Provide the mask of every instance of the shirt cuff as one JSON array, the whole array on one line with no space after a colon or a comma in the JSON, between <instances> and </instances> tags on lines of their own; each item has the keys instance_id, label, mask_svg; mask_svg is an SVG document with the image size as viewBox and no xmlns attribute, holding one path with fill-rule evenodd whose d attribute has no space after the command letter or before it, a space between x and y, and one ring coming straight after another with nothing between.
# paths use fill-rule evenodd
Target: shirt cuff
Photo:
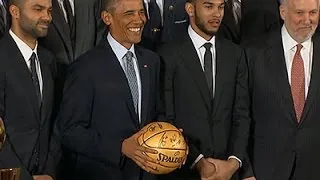
<instances>
[{"instance_id":1,"label":"shirt cuff","mask_svg":"<svg viewBox=\"0 0 320 180\"><path fill-rule=\"evenodd\" d=\"M238 158L237 157L232 155L233 156L229 156L228 159L229 160L230 159L234 159L238 161L239 163L239 168L243 167L242 166L242 161Z\"/></svg>"},{"instance_id":2,"label":"shirt cuff","mask_svg":"<svg viewBox=\"0 0 320 180\"><path fill-rule=\"evenodd\" d=\"M193 169L196 164L204 157L203 154L200 154L192 164L190 167L190 169Z\"/></svg>"}]
</instances>

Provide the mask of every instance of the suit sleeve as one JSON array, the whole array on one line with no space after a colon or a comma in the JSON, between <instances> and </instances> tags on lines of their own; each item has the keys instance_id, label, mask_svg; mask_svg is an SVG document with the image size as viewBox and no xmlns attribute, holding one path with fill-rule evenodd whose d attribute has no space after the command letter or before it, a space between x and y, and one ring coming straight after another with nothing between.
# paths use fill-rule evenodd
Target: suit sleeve
<instances>
[{"instance_id":1,"label":"suit sleeve","mask_svg":"<svg viewBox=\"0 0 320 180\"><path fill-rule=\"evenodd\" d=\"M61 143L59 137L57 128L55 124L55 122L53 122L53 127L51 133L50 143L49 151L46 163L43 171L42 174L48 175L54 178L55 180L56 176L56 167L57 167L59 162L62 155L61 148ZM49 65L53 80L53 83L56 77L57 72L56 71L56 61L53 57L52 60L50 64Z\"/></svg>"},{"instance_id":2,"label":"suit sleeve","mask_svg":"<svg viewBox=\"0 0 320 180\"><path fill-rule=\"evenodd\" d=\"M93 69L92 67L88 67L88 64L82 64L83 60L89 60L87 59L79 59L69 66L62 102L59 115L57 125L61 138L62 143L71 150L77 153L96 160L111 166L118 167L120 166L122 140L117 138L101 136L99 133L90 127L94 96L94 79L90 77L89 69Z\"/></svg>"},{"instance_id":3,"label":"suit sleeve","mask_svg":"<svg viewBox=\"0 0 320 180\"><path fill-rule=\"evenodd\" d=\"M21 162L21 161L17 155L10 142L10 136L7 134L3 149L0 152L0 168L12 168L17 167L21 168L20 173L20 178L26 180L33 179L31 175L26 168ZM5 91L6 81L6 77L5 73L0 71L0 117L4 122L4 126L5 124Z\"/></svg>"},{"instance_id":4,"label":"suit sleeve","mask_svg":"<svg viewBox=\"0 0 320 180\"><path fill-rule=\"evenodd\" d=\"M255 176L254 175L254 173L251 162L252 148L252 137L253 136L249 136L248 145L243 164L243 166L240 172L240 175L242 179ZM249 77L248 75L248 80L249 94L253 93L252 92L252 78L251 78L253 75L252 69L255 57L256 56L258 56L258 54L251 52L258 52L257 50L251 47L253 45L248 42L245 47L245 53L247 58ZM251 123L250 131L250 135L252 134L252 125Z\"/></svg>"},{"instance_id":5,"label":"suit sleeve","mask_svg":"<svg viewBox=\"0 0 320 180\"><path fill-rule=\"evenodd\" d=\"M232 123L231 128L231 135L229 141L229 155L233 155L243 161L245 156L249 134L251 120L250 115L250 101L248 85L248 68L246 59L244 51L241 50L241 54L239 58L236 77L236 90L234 106Z\"/></svg>"},{"instance_id":6,"label":"suit sleeve","mask_svg":"<svg viewBox=\"0 0 320 180\"><path fill-rule=\"evenodd\" d=\"M164 46L160 48L159 48L158 52L161 58L161 71L160 69L161 79L160 83L161 85L161 95L165 109L165 115L168 121L175 125L175 120L174 95L174 79L178 64L177 59L172 51L172 49L176 49L174 47L168 46ZM190 167L195 161L200 154L200 152L194 144L193 146L193 141L191 137L186 134L185 134L188 144L189 148L189 152L187 160L185 166Z\"/></svg>"}]
</instances>

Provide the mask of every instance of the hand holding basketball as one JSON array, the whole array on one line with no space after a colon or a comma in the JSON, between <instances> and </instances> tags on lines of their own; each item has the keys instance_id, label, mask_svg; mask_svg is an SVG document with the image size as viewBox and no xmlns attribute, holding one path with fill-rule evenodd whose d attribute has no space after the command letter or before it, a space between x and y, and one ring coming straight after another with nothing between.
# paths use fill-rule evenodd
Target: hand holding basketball
<instances>
[{"instance_id":1,"label":"hand holding basketball","mask_svg":"<svg viewBox=\"0 0 320 180\"><path fill-rule=\"evenodd\" d=\"M151 173L156 174L166 174L171 172L180 167L185 162L187 155L188 148L181 131L171 124L166 122L155 122L147 125L143 128L141 130L143 133L138 137L138 141L141 146L156 150L159 153L155 154L145 152L145 154L157 162L155 169L151 169Z\"/></svg>"},{"instance_id":2,"label":"hand holding basketball","mask_svg":"<svg viewBox=\"0 0 320 180\"><path fill-rule=\"evenodd\" d=\"M156 168L155 163L157 163L157 161L153 159L146 155L146 153L153 154L157 154L157 151L146 147L144 147L138 144L138 137L145 132L142 130L140 130L140 131L128 138L123 141L121 150L124 155L132 160L139 166L146 171L149 172Z\"/></svg>"}]
</instances>

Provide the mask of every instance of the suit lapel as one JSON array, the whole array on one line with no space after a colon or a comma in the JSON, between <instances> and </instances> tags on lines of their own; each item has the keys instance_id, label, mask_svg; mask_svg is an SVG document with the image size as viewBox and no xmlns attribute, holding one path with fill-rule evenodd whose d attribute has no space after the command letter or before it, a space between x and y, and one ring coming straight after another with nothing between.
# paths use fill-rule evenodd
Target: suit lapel
<instances>
[{"instance_id":1,"label":"suit lapel","mask_svg":"<svg viewBox=\"0 0 320 180\"><path fill-rule=\"evenodd\" d=\"M14 41L9 34L5 37L3 38L8 38L8 47L12 47L13 48L8 48L9 53L7 54L12 54L16 57L12 57L10 62L11 62L12 69L14 70L19 79L22 86L25 90L23 91L26 93L25 96L29 101L33 108L35 114L36 114L37 119L38 123L40 119L39 114L39 110L38 99L36 93L36 91L31 78L31 74L23 57L20 51Z\"/></svg>"},{"instance_id":2,"label":"suit lapel","mask_svg":"<svg viewBox=\"0 0 320 180\"><path fill-rule=\"evenodd\" d=\"M187 69L191 72L192 76L194 79L203 98L205 102L208 109L211 110L212 106L211 101L212 97L212 93L209 92L209 89L207 84L206 79L201 66L199 58L192 42L190 38L188 36L188 38L182 46L181 45L180 53L186 65Z\"/></svg>"},{"instance_id":3,"label":"suit lapel","mask_svg":"<svg viewBox=\"0 0 320 180\"><path fill-rule=\"evenodd\" d=\"M73 52L72 45L71 47L70 31L69 27L66 21L65 20L63 13L57 1L58 0L53 0L52 3L53 8L52 15L54 18L52 19L52 23L56 28L63 41L69 52ZM74 53L70 53L68 54L72 54ZM72 57L71 57L72 59L74 58Z\"/></svg>"},{"instance_id":4,"label":"suit lapel","mask_svg":"<svg viewBox=\"0 0 320 180\"><path fill-rule=\"evenodd\" d=\"M139 118L135 111L132 98L130 89L125 73L118 60L110 45L107 40L105 41L106 47L106 52L105 57L108 57L112 63L110 72L114 72L120 75L115 77L120 79L115 79L115 83L116 82L120 83L125 90L125 100L133 122L136 127L139 128ZM108 66L110 65L108 64L107 64Z\"/></svg>"},{"instance_id":5,"label":"suit lapel","mask_svg":"<svg viewBox=\"0 0 320 180\"><path fill-rule=\"evenodd\" d=\"M142 55L142 52L140 51L138 46L135 46L136 50L135 49L136 53L137 59L140 75L141 83L141 106L141 125L144 125L146 121L148 109L149 95L149 89L150 85L149 78L149 74L148 59L146 59L146 57Z\"/></svg>"},{"instance_id":6,"label":"suit lapel","mask_svg":"<svg viewBox=\"0 0 320 180\"><path fill-rule=\"evenodd\" d=\"M267 57L270 64L270 68L268 72L269 72L271 77L272 77L272 80L276 80L276 86L278 86L282 95L284 101L288 106L288 111L290 116L289 120L296 125L297 125L297 120L295 114L294 106L292 97L291 88L289 83L287 69L284 55L282 41L280 33L278 31L278 34L272 34L271 38L268 41L269 47L265 52ZM271 73L274 72L276 73Z\"/></svg>"},{"instance_id":7,"label":"suit lapel","mask_svg":"<svg viewBox=\"0 0 320 180\"><path fill-rule=\"evenodd\" d=\"M228 59L227 55L229 53L224 51L222 46L221 45L221 41L217 38L216 37L215 47L216 51L215 60L216 61L215 70L216 74L214 79L215 83L215 89L213 105L213 114L215 117L218 108L219 106L218 105L220 102L221 97L224 91L223 90L224 86L223 80L224 82L224 77L227 77L228 70L224 68L228 67L229 66L224 64L227 63Z\"/></svg>"},{"instance_id":8,"label":"suit lapel","mask_svg":"<svg viewBox=\"0 0 320 180\"><path fill-rule=\"evenodd\" d=\"M319 45L320 38L319 36L315 36L313 40L313 56L312 65L311 78L308 92L308 96L307 96L304 109L302 115L301 119L301 123L303 123L307 115L311 108L318 93L319 88L320 76L320 53L318 49L320 48L320 43Z\"/></svg>"},{"instance_id":9,"label":"suit lapel","mask_svg":"<svg viewBox=\"0 0 320 180\"><path fill-rule=\"evenodd\" d=\"M42 91L42 97L41 116L41 126L45 121L43 120L45 120L47 112L51 110L49 109L53 107L48 106L51 104L49 104L51 100L51 89L53 89L52 82L52 75L48 66L46 63L46 59L47 57L42 53L41 48L42 47L39 47L38 52L38 56L40 64L41 70L42 80L43 84Z\"/></svg>"}]
</instances>

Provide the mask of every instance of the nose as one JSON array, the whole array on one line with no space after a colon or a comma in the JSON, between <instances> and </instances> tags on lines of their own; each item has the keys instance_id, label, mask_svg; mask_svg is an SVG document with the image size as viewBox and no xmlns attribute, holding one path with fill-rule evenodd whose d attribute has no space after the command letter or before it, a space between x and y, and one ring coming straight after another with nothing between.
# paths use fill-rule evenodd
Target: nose
<instances>
[{"instance_id":1,"label":"nose","mask_svg":"<svg viewBox=\"0 0 320 180\"><path fill-rule=\"evenodd\" d=\"M309 13L305 13L304 18L303 16L303 21L305 25L308 25L312 23L312 19Z\"/></svg>"},{"instance_id":2,"label":"nose","mask_svg":"<svg viewBox=\"0 0 320 180\"><path fill-rule=\"evenodd\" d=\"M134 18L135 22L142 24L144 24L146 22L146 18L145 13L139 12L135 13L135 14Z\"/></svg>"},{"instance_id":3,"label":"nose","mask_svg":"<svg viewBox=\"0 0 320 180\"><path fill-rule=\"evenodd\" d=\"M44 10L43 15L42 13L42 18L45 22L46 21L50 23L52 20L52 18L51 11Z\"/></svg>"},{"instance_id":4,"label":"nose","mask_svg":"<svg viewBox=\"0 0 320 180\"><path fill-rule=\"evenodd\" d=\"M223 9L219 9L219 7L215 7L217 8L213 8L212 12L213 10L213 16L219 18L221 17L223 12L221 11L225 11Z\"/></svg>"}]
</instances>

